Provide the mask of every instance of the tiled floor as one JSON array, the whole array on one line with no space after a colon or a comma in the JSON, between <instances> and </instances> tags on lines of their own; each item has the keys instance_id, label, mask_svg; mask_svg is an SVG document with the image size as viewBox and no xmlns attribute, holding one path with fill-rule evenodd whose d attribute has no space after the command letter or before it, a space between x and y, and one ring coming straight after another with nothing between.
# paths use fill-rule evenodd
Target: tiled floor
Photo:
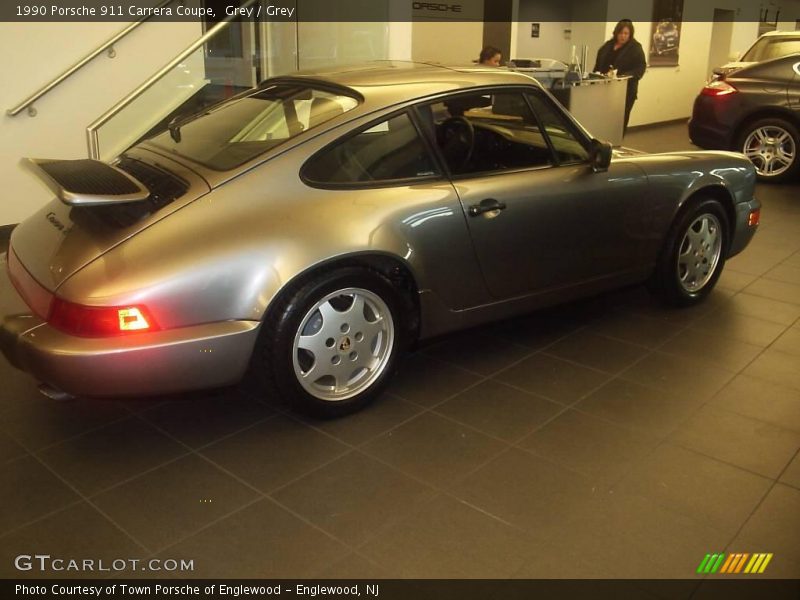
<instances>
[{"instance_id":1,"label":"tiled floor","mask_svg":"<svg viewBox=\"0 0 800 600\"><path fill-rule=\"evenodd\" d=\"M38 396L33 382L0 360L0 577L25 576L12 568L14 555L39 553L76 558L194 558L194 577L690 577L708 552L773 552L767 575L800 578L800 184L757 189L764 204L762 229L745 254L730 261L716 291L703 306L681 312L662 308L641 288L633 288L439 340L406 358L396 379L382 400L358 415L331 422L313 422L258 401L242 390L176 398L115 402L79 400L60 404ZM684 125L630 133L627 144L653 150L687 147Z\"/></svg>"}]
</instances>

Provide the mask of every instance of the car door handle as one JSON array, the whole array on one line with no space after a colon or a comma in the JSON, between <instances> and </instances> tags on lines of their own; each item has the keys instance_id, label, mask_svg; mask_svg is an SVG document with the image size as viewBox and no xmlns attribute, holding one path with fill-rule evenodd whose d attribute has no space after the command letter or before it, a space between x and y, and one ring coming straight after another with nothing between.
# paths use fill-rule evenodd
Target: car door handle
<instances>
[{"instance_id":1,"label":"car door handle","mask_svg":"<svg viewBox=\"0 0 800 600\"><path fill-rule=\"evenodd\" d=\"M469 206L468 210L468 214L472 217L478 216L484 213L495 211L504 210L508 207L506 204L495 199L489 198L483 200L478 204Z\"/></svg>"}]
</instances>

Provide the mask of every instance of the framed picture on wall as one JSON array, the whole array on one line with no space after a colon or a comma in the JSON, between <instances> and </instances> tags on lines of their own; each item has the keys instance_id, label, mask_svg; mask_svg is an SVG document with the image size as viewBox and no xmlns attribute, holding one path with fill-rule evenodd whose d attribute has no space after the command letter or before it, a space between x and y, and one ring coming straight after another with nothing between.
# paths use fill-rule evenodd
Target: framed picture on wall
<instances>
[{"instance_id":1,"label":"framed picture on wall","mask_svg":"<svg viewBox=\"0 0 800 600\"><path fill-rule=\"evenodd\" d=\"M653 0L653 17L649 56L649 66L653 67L662 66L677 66L679 62L679 52L684 0Z\"/></svg>"}]
</instances>

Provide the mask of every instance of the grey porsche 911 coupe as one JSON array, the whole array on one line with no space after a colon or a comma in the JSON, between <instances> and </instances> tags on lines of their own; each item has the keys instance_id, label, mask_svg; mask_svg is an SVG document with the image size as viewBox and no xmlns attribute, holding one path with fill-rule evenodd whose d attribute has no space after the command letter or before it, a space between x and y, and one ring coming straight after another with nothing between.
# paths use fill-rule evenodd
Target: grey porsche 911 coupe
<instances>
[{"instance_id":1,"label":"grey porsche 911 coupe","mask_svg":"<svg viewBox=\"0 0 800 600\"><path fill-rule=\"evenodd\" d=\"M1 308L0 346L11 363L41 381L44 393L68 396L148 395L230 385L251 374L261 380L263 392L289 399L300 409L325 416L343 415L362 407L386 386L401 351L412 342L645 280L665 300L678 306L698 303L713 289L727 258L743 251L758 227L760 205L754 197L755 167L739 153L685 152L653 155L618 150L591 137L534 79L502 69L382 62L275 78L193 117L173 122L168 130L132 147L110 164L91 160L30 160L26 163L54 193L56 198L13 230L1 285L16 289Z\"/></svg>"}]
</instances>

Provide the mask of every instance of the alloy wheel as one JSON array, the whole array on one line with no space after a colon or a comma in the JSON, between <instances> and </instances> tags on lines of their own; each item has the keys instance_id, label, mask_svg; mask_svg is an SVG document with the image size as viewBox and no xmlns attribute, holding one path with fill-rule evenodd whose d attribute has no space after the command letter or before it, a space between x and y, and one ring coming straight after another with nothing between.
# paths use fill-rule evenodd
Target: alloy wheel
<instances>
[{"instance_id":1,"label":"alloy wheel","mask_svg":"<svg viewBox=\"0 0 800 600\"><path fill-rule=\"evenodd\" d=\"M756 128L746 137L742 151L751 161L754 165L758 174L763 177L774 177L782 174L792 166L796 158L796 145L791 133L777 125L770 125Z\"/></svg>"},{"instance_id":2,"label":"alloy wheel","mask_svg":"<svg viewBox=\"0 0 800 600\"><path fill-rule=\"evenodd\" d=\"M719 262L722 248L722 241L721 226L717 217L710 213L705 213L698 216L687 229L679 248L677 263L677 274L681 287L687 292L692 294L697 292L703 288L713 276Z\"/></svg>"},{"instance_id":3,"label":"alloy wheel","mask_svg":"<svg viewBox=\"0 0 800 600\"><path fill-rule=\"evenodd\" d=\"M329 294L317 302L305 315L295 336L292 353L295 376L300 384L308 393L321 400L333 402L349 399L368 389L382 374L390 360L394 344L395 328L391 312L386 303L376 294L368 290L359 288L346 288Z\"/></svg>"}]
</instances>

